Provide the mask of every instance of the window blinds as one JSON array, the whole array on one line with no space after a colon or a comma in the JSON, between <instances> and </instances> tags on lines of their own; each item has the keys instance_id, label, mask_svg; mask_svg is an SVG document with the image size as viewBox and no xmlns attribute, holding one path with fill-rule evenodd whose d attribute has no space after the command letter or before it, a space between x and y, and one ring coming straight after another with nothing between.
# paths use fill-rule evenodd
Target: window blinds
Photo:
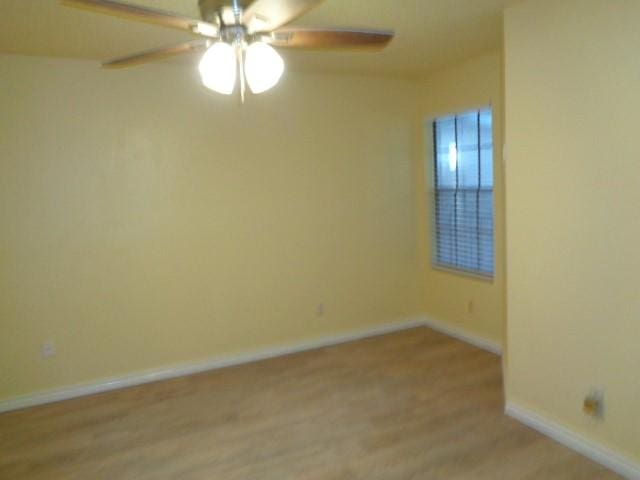
<instances>
[{"instance_id":1,"label":"window blinds","mask_svg":"<svg viewBox=\"0 0 640 480\"><path fill-rule=\"evenodd\" d=\"M435 235L434 263L439 266L492 277L494 272L493 160L492 125L492 115L490 107L436 119L433 124L435 199L434 207Z\"/></svg>"}]
</instances>

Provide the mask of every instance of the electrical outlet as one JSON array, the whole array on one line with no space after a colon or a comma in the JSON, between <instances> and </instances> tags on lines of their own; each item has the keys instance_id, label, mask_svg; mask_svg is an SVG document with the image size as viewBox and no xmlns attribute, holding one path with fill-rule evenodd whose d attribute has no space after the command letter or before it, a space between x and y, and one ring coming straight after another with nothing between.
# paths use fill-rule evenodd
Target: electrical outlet
<instances>
[{"instance_id":1,"label":"electrical outlet","mask_svg":"<svg viewBox=\"0 0 640 480\"><path fill-rule=\"evenodd\" d=\"M604 390L597 388L592 388L589 392L585 397L583 403L583 410L584 414L594 419L600 419L600 420L604 418Z\"/></svg>"},{"instance_id":2,"label":"electrical outlet","mask_svg":"<svg viewBox=\"0 0 640 480\"><path fill-rule=\"evenodd\" d=\"M46 340L48 341L44 341L41 345L41 356L44 360L44 358L48 358L53 356L56 354L56 350L54 342L51 340Z\"/></svg>"}]
</instances>

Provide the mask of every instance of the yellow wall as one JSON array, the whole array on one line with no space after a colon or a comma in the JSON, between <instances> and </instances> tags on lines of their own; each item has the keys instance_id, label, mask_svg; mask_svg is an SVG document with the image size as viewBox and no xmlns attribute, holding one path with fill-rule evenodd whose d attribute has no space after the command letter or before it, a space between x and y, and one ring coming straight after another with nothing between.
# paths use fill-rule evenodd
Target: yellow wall
<instances>
[{"instance_id":1,"label":"yellow wall","mask_svg":"<svg viewBox=\"0 0 640 480\"><path fill-rule=\"evenodd\" d=\"M420 121L426 129L421 138L419 164L416 172L421 186L418 197L420 216L421 245L425 247L422 257L426 262L423 266L425 311L432 319L502 345L505 319L504 205L502 154L503 97L502 82L502 57L500 53L490 53L462 63L430 76L421 86L420 103ZM429 246L432 238L431 223L433 194L432 165L432 154L428 139L431 135L431 120L435 117L481 107L492 105L494 122L495 230L495 279L489 281L435 269L431 267Z\"/></svg>"},{"instance_id":2,"label":"yellow wall","mask_svg":"<svg viewBox=\"0 0 640 480\"><path fill-rule=\"evenodd\" d=\"M416 132L413 83L398 80L289 73L278 88L239 107L236 99L206 93L191 69L150 65L126 71L104 72L91 62L0 56L0 265L0 399L160 367L403 320L421 312L413 164ZM47 360L40 359L40 343L54 339L58 355ZM324 303L326 314L317 316L317 304Z\"/></svg>"},{"instance_id":3,"label":"yellow wall","mask_svg":"<svg viewBox=\"0 0 640 480\"><path fill-rule=\"evenodd\" d=\"M640 290L638 286L640 230L638 207L640 203L640 145L638 141L638 115L640 111L640 3L636 0L529 0L508 9L505 17L506 69L508 292L508 398L633 459L640 462ZM592 386L605 388L605 422L589 422L581 412L582 399Z\"/></svg>"}]
</instances>

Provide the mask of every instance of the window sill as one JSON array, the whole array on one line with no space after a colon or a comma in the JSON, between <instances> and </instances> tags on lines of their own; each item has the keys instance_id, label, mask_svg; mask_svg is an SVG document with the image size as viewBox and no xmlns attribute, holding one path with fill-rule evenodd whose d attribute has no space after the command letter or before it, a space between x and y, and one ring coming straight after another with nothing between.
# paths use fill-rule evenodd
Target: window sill
<instances>
[{"instance_id":1,"label":"window sill","mask_svg":"<svg viewBox=\"0 0 640 480\"><path fill-rule=\"evenodd\" d=\"M495 278L495 274L491 275L484 275L476 273L470 271L460 270L434 264L431 264L431 268L436 271L443 273L446 273L464 277L488 283L494 283Z\"/></svg>"}]
</instances>

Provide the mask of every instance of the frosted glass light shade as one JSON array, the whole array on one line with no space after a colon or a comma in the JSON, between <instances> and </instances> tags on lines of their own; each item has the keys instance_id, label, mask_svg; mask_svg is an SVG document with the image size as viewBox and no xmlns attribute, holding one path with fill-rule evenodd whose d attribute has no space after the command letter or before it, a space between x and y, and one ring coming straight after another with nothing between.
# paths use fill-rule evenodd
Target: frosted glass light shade
<instances>
[{"instance_id":1,"label":"frosted glass light shade","mask_svg":"<svg viewBox=\"0 0 640 480\"><path fill-rule=\"evenodd\" d=\"M256 42L247 47L245 58L245 74L249 87L254 94L258 94L270 89L278 83L284 71L284 62L280 55L270 46L262 42Z\"/></svg>"},{"instance_id":2,"label":"frosted glass light shade","mask_svg":"<svg viewBox=\"0 0 640 480\"><path fill-rule=\"evenodd\" d=\"M237 70L236 67L236 54L234 48L229 44L222 42L217 42L208 49L203 56L199 64L199 70L204 86L219 93L229 95L233 92L236 81Z\"/></svg>"}]
</instances>

